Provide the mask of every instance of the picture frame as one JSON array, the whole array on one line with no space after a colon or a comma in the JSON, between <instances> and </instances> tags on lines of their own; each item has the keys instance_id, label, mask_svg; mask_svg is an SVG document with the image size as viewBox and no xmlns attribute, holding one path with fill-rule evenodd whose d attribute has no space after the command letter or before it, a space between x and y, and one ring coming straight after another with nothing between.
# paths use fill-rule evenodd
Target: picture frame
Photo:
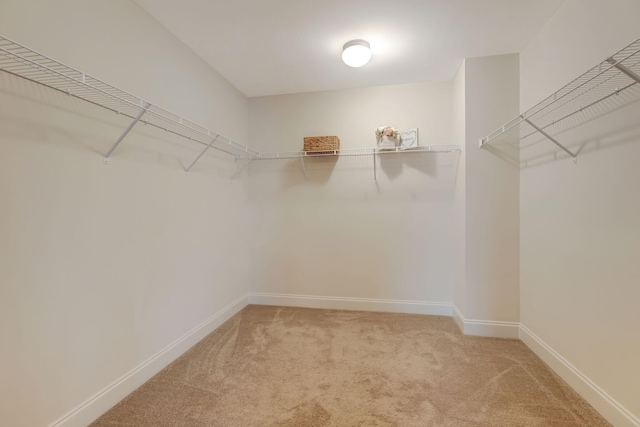
<instances>
[{"instance_id":1,"label":"picture frame","mask_svg":"<svg viewBox=\"0 0 640 427\"><path fill-rule=\"evenodd\" d=\"M419 135L419 128L414 128L399 132L399 139L400 141L399 146L401 150L411 149L418 147L419 143L418 137Z\"/></svg>"}]
</instances>

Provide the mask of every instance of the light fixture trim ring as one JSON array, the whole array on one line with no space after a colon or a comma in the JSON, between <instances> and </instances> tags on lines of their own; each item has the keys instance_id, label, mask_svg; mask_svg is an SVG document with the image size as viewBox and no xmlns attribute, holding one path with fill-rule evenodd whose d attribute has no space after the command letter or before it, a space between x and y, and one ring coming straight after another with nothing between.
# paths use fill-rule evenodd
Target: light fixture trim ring
<instances>
[{"instance_id":1,"label":"light fixture trim ring","mask_svg":"<svg viewBox=\"0 0 640 427\"><path fill-rule=\"evenodd\" d=\"M363 46L370 50L370 44L366 40L361 39L357 39L349 41L343 45L343 52L349 48L349 47L357 45Z\"/></svg>"}]
</instances>

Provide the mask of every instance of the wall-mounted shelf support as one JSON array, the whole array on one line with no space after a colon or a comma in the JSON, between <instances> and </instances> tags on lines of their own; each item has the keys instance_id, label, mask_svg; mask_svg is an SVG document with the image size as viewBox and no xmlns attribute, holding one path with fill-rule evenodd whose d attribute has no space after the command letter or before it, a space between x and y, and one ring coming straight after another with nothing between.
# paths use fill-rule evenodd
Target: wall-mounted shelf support
<instances>
[{"instance_id":1,"label":"wall-mounted shelf support","mask_svg":"<svg viewBox=\"0 0 640 427\"><path fill-rule=\"evenodd\" d=\"M112 153L142 117L148 110L152 105L148 103L142 102L142 109L133 120L130 124L120 136L117 140L107 152L104 156L104 163L109 165L109 158Z\"/></svg>"},{"instance_id":2,"label":"wall-mounted shelf support","mask_svg":"<svg viewBox=\"0 0 640 427\"><path fill-rule=\"evenodd\" d=\"M480 140L480 147L495 141L510 144L515 141L524 142L524 147L538 142L534 135L542 135L568 154L575 160L577 155L557 140L555 136L565 132L569 139L573 134L569 131L587 122L618 110L637 101L640 97L640 38L602 61L531 108Z\"/></svg>"},{"instance_id":3,"label":"wall-mounted shelf support","mask_svg":"<svg viewBox=\"0 0 640 427\"><path fill-rule=\"evenodd\" d=\"M399 155L417 153L448 153L462 150L460 145L433 145L429 146L425 145L407 149L400 147L392 149L379 150L378 148L344 148L335 150L315 152L311 151L267 152L260 152L252 157L256 160L297 159L302 156L306 157L357 156Z\"/></svg>"},{"instance_id":4,"label":"wall-mounted shelf support","mask_svg":"<svg viewBox=\"0 0 640 427\"><path fill-rule=\"evenodd\" d=\"M218 136L214 137L209 143L203 150L193 161L185 170L185 173L188 173L191 169L205 153L213 144L214 142L218 140Z\"/></svg>"},{"instance_id":5,"label":"wall-mounted shelf support","mask_svg":"<svg viewBox=\"0 0 640 427\"><path fill-rule=\"evenodd\" d=\"M377 170L376 159L376 155L375 152L372 156L373 160L373 181L376 182L377 182Z\"/></svg>"},{"instance_id":6,"label":"wall-mounted shelf support","mask_svg":"<svg viewBox=\"0 0 640 427\"><path fill-rule=\"evenodd\" d=\"M143 123L202 145L235 156L242 156L246 158L256 158L260 153L245 145L223 136L191 121L145 101L127 92L30 49L0 35L0 70L90 103L131 119L130 125L104 156L104 162L108 163L109 156L144 115ZM217 135L213 145L210 139Z\"/></svg>"},{"instance_id":7,"label":"wall-mounted shelf support","mask_svg":"<svg viewBox=\"0 0 640 427\"><path fill-rule=\"evenodd\" d=\"M242 172L249 164L253 159L251 158L249 158L242 166L237 168L237 170L231 177L231 179L232 181L239 176ZM239 159L236 159L236 163L237 161Z\"/></svg>"},{"instance_id":8,"label":"wall-mounted shelf support","mask_svg":"<svg viewBox=\"0 0 640 427\"><path fill-rule=\"evenodd\" d=\"M610 58L606 61L625 74L629 77L634 80L638 83L640 83L640 76L639 76L631 70L614 59Z\"/></svg>"},{"instance_id":9,"label":"wall-mounted shelf support","mask_svg":"<svg viewBox=\"0 0 640 427\"><path fill-rule=\"evenodd\" d=\"M307 173L306 166L304 160L304 156L301 155L300 157L302 165L303 173L306 181L310 181L309 180Z\"/></svg>"},{"instance_id":10,"label":"wall-mounted shelf support","mask_svg":"<svg viewBox=\"0 0 640 427\"><path fill-rule=\"evenodd\" d=\"M573 158L574 163L576 163L577 159L577 155L568 149L547 133L529 120L525 117L522 119L537 131L551 141L568 154Z\"/></svg>"},{"instance_id":11,"label":"wall-mounted shelf support","mask_svg":"<svg viewBox=\"0 0 640 427\"><path fill-rule=\"evenodd\" d=\"M256 160L282 160L291 159L295 160L300 159L305 180L309 181L306 165L304 157L330 157L337 156L341 157L354 156L372 156L373 164L373 181L377 183L377 157L380 155L403 155L421 153L447 153L458 152L462 149L460 145L436 145L432 146L419 146L408 149L399 148L380 150L376 148L350 148L327 151L311 152L313 151L267 152L262 152L251 159Z\"/></svg>"}]
</instances>

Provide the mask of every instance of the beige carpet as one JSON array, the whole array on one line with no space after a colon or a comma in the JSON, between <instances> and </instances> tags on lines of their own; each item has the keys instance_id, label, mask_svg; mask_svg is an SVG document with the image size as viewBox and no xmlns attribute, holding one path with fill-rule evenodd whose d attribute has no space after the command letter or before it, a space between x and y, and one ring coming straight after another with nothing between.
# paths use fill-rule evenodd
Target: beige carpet
<instances>
[{"instance_id":1,"label":"beige carpet","mask_svg":"<svg viewBox=\"0 0 640 427\"><path fill-rule=\"evenodd\" d=\"M249 306L101 417L91 426L179 426L184 427L219 426L223 427L246 426L524 426L604 426L609 425L520 341L463 336L451 318L446 317L257 306Z\"/></svg>"}]
</instances>

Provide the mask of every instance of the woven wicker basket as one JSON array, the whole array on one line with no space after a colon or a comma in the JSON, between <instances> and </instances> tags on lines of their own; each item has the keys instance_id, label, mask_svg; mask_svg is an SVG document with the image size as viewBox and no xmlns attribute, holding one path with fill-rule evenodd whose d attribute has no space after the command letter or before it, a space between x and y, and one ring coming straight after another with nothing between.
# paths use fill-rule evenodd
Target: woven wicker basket
<instances>
[{"instance_id":1,"label":"woven wicker basket","mask_svg":"<svg viewBox=\"0 0 640 427\"><path fill-rule=\"evenodd\" d=\"M312 137L304 137L304 152L327 153L336 150L340 149L340 142L338 136L316 136Z\"/></svg>"}]
</instances>

